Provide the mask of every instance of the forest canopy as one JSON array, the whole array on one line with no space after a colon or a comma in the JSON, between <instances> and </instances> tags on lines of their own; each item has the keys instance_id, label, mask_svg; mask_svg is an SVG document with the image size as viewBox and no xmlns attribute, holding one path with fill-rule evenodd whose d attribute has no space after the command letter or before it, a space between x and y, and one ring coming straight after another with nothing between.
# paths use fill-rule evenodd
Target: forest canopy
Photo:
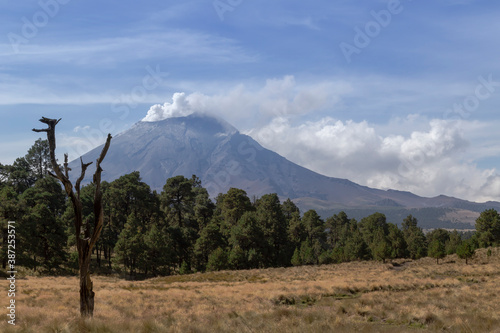
<instances>
[{"instance_id":1,"label":"forest canopy","mask_svg":"<svg viewBox=\"0 0 500 333\"><path fill-rule=\"evenodd\" d=\"M141 180L139 172L133 172L110 182L102 182L104 225L94 250L91 264L94 271L105 273L117 272L131 276L143 277L227 269L244 269L301 265L337 263L356 260L377 260L384 261L396 258L416 259L430 255L438 260L447 254L458 253L464 259L470 258L477 247L497 246L500 242L500 215L493 209L484 211L477 220L476 231L472 237L438 228L425 234L411 214L398 224L388 222L385 215L376 212L357 221L342 211L323 220L314 209L303 212L289 199L282 201L275 192L251 200L243 189L232 188L212 199L197 176L185 177L181 175L167 179L162 191L158 193ZM4 269L7 261L5 237L7 221L15 220L18 225L18 263L30 270L42 273L74 273L78 268L73 219L74 215L71 205L59 183L47 174L50 169L47 142L39 138L24 157L19 158L11 165L0 165L0 221L3 239L0 257ZM93 183L81 187L84 223L93 224Z\"/></svg>"}]
</instances>

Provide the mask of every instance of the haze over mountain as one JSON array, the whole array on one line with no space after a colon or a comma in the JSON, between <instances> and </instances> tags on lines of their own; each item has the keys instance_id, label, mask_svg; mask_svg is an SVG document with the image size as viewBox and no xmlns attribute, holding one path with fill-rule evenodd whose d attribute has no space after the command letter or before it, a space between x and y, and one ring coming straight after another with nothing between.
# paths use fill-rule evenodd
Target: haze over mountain
<instances>
[{"instance_id":1,"label":"haze over mountain","mask_svg":"<svg viewBox=\"0 0 500 333\"><path fill-rule=\"evenodd\" d=\"M107 155L103 163L103 180L111 181L125 174L139 170L143 181L150 185L153 190L161 191L168 178L178 175L189 177L197 175L212 197L225 192L231 187L242 188L250 196L258 197L268 193L277 193L282 199L291 198L303 209L314 208L321 212L328 213L340 210L370 209L374 212L379 211L400 212L404 215L410 209L416 210L437 208L446 209L439 214L455 215L449 221L472 223L480 211L489 208L500 208L500 202L491 202L480 204L445 196L426 198L415 195L409 192L375 189L359 185L346 179L327 177L295 164L276 153L263 147L249 136L242 134L235 128L224 120L204 114L192 114L187 116L175 117L153 122L139 121L128 130L114 137ZM96 161L102 147L97 147L83 156L83 162ZM70 163L73 178L80 174L80 161L76 160ZM91 172L88 172L85 182L90 182Z\"/></svg>"}]
</instances>

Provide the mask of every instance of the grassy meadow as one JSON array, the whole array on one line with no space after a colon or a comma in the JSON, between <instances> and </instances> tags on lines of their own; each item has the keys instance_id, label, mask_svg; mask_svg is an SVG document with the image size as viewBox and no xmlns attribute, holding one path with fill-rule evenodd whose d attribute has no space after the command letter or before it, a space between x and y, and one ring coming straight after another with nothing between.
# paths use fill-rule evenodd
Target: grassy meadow
<instances>
[{"instance_id":1,"label":"grassy meadow","mask_svg":"<svg viewBox=\"0 0 500 333\"><path fill-rule=\"evenodd\" d=\"M94 319L81 320L79 314L78 281L76 277L18 277L16 299L16 326L9 325L4 318L0 324L0 332L252 332L416 332L423 331L474 332L500 332L500 248L494 248L488 257L485 249L478 250L474 259L467 265L455 255L446 257L437 264L434 259L426 258L416 261L397 260L391 263L371 262L355 262L332 265L237 271L225 271L155 278L142 281L129 281L115 277L93 276L96 298ZM1 297L1 307L6 314L7 297Z\"/></svg>"}]
</instances>

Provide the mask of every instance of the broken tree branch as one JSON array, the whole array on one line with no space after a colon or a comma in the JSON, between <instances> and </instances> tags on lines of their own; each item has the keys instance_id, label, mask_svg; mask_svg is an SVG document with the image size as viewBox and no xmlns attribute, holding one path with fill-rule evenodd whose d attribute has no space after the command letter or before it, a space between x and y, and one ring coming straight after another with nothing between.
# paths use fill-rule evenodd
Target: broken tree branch
<instances>
[{"instance_id":1,"label":"broken tree branch","mask_svg":"<svg viewBox=\"0 0 500 333\"><path fill-rule=\"evenodd\" d=\"M76 189L78 199L80 199L80 185L82 180L84 179L86 170L93 162L85 163L83 163L83 161L81 157L80 156L81 168L81 174L79 178L77 180L75 184L75 191Z\"/></svg>"}]
</instances>

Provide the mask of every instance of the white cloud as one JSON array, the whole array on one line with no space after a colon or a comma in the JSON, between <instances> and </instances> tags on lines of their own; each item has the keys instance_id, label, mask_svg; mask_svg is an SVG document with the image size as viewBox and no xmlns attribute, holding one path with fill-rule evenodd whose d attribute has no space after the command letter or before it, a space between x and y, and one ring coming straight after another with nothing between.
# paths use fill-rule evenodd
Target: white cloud
<instances>
[{"instance_id":1,"label":"white cloud","mask_svg":"<svg viewBox=\"0 0 500 333\"><path fill-rule=\"evenodd\" d=\"M246 50L235 40L205 33L182 30L173 30L168 32L140 34L123 37L119 36L87 40L81 40L77 42L69 41L55 44L23 44L19 46L19 52L14 52L9 44L0 44L0 51L4 64L10 64L69 63L74 65L95 67L100 65L107 67L128 61L159 58L164 59L173 59L197 61L203 63L249 63L257 61L259 57Z\"/></svg>"},{"instance_id":2,"label":"white cloud","mask_svg":"<svg viewBox=\"0 0 500 333\"><path fill-rule=\"evenodd\" d=\"M417 130L408 135L384 135L373 126L366 122L342 121L327 117L315 122L309 122L296 126L292 125L287 118L276 118L264 127L252 130L248 133L266 147L279 153L292 161L325 175L341 178L346 178L361 184L377 188L388 188L410 191L423 196L433 196L444 194L477 201L497 200L500 195L500 177L495 169L483 170L465 160L468 144L463 132L464 122L454 122L436 119L429 121L425 131Z\"/></svg>"},{"instance_id":3,"label":"white cloud","mask_svg":"<svg viewBox=\"0 0 500 333\"><path fill-rule=\"evenodd\" d=\"M90 126L86 125L88 126L76 126L73 130L73 132L78 133L82 131L86 131L90 130Z\"/></svg>"},{"instance_id":4,"label":"white cloud","mask_svg":"<svg viewBox=\"0 0 500 333\"><path fill-rule=\"evenodd\" d=\"M166 102L163 105L159 104L153 105L148 111L146 117L142 119L142 121L149 122L154 122L173 117L177 117L189 115L193 112L192 108L189 102L186 98L185 93L175 93L173 96L173 102L171 103Z\"/></svg>"},{"instance_id":5,"label":"white cloud","mask_svg":"<svg viewBox=\"0 0 500 333\"><path fill-rule=\"evenodd\" d=\"M321 30L319 26L315 23L313 18L309 16L308 17L300 18L290 17L276 18L271 22L278 25L279 26L301 26L309 29L318 31Z\"/></svg>"},{"instance_id":6,"label":"white cloud","mask_svg":"<svg viewBox=\"0 0 500 333\"><path fill-rule=\"evenodd\" d=\"M286 116L301 115L334 107L340 101L340 96L351 91L350 85L340 81L327 81L311 84L298 84L293 76L286 76L279 79L268 79L263 87L253 88L240 84L226 92L209 95L197 92L187 95L183 93L174 93L173 102L151 107L143 121L157 121L170 117L186 115L193 112L203 113L207 112L216 114L235 124L244 123L248 124L248 120L258 123L264 123L277 116Z\"/></svg>"}]
</instances>

